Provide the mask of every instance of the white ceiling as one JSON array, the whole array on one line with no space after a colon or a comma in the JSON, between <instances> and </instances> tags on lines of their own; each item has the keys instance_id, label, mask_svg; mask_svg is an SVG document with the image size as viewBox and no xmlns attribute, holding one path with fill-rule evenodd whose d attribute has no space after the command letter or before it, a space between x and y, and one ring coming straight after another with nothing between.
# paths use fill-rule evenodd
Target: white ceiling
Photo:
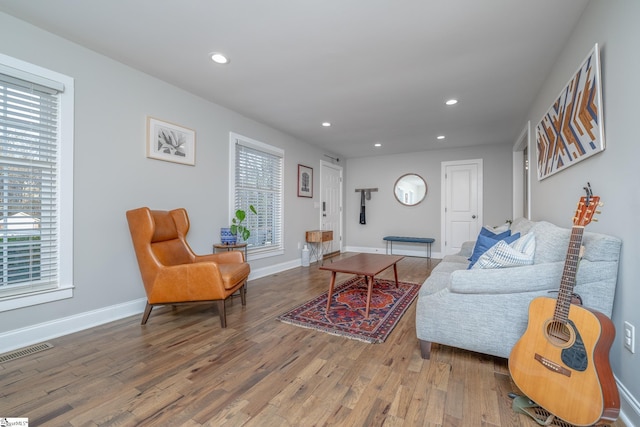
<instances>
[{"instance_id":1,"label":"white ceiling","mask_svg":"<svg viewBox=\"0 0 640 427\"><path fill-rule=\"evenodd\" d=\"M1 10L240 113L345 158L420 151L430 149L514 142L524 127L528 108L588 2L585 0L181 0L0 0ZM224 66L211 63L208 54L215 51L226 53L232 62ZM450 108L443 103L451 97L461 102ZM329 120L333 125L326 129L320 124ZM441 141L435 137L442 134L447 138ZM383 147L373 148L378 141Z\"/></svg>"}]
</instances>

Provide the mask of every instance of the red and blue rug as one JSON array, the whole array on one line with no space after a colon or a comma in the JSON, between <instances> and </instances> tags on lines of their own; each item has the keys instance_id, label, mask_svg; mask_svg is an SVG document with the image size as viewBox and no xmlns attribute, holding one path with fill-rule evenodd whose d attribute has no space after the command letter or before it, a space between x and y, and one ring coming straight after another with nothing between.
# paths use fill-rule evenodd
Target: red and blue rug
<instances>
[{"instance_id":1,"label":"red and blue rug","mask_svg":"<svg viewBox=\"0 0 640 427\"><path fill-rule=\"evenodd\" d=\"M370 343L383 343L416 297L420 287L419 283L399 282L397 289L394 281L382 279L374 279L369 317L364 317L366 305L367 289L366 278L360 276L348 280L336 286L331 302L331 309L326 314L327 292L277 317L282 322Z\"/></svg>"}]
</instances>

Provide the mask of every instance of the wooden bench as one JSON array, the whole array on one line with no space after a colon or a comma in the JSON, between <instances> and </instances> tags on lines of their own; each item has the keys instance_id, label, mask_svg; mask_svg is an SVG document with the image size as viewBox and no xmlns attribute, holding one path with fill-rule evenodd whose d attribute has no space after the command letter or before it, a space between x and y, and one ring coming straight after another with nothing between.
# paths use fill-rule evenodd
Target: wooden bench
<instances>
[{"instance_id":1,"label":"wooden bench","mask_svg":"<svg viewBox=\"0 0 640 427\"><path fill-rule=\"evenodd\" d=\"M435 242L434 238L413 237L393 236L386 236L382 239L386 241L386 253L393 255L393 242L412 243L426 244L427 248L427 258L431 258L431 245Z\"/></svg>"}]
</instances>

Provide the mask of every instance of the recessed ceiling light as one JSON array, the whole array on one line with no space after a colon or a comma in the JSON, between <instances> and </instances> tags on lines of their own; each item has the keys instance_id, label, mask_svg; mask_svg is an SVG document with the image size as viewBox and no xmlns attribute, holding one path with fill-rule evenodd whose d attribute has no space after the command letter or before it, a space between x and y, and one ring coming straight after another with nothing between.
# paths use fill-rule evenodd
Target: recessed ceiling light
<instances>
[{"instance_id":1,"label":"recessed ceiling light","mask_svg":"<svg viewBox=\"0 0 640 427\"><path fill-rule=\"evenodd\" d=\"M229 59L224 55L220 53L212 53L211 55L210 53L211 60L219 64L225 64L229 63Z\"/></svg>"},{"instance_id":2,"label":"recessed ceiling light","mask_svg":"<svg viewBox=\"0 0 640 427\"><path fill-rule=\"evenodd\" d=\"M374 147L380 147L383 145L380 143L376 143L375 142Z\"/></svg>"},{"instance_id":3,"label":"recessed ceiling light","mask_svg":"<svg viewBox=\"0 0 640 427\"><path fill-rule=\"evenodd\" d=\"M454 99L450 99L446 101L446 105L450 105L449 106L457 104L458 100Z\"/></svg>"},{"instance_id":4,"label":"recessed ceiling light","mask_svg":"<svg viewBox=\"0 0 640 427\"><path fill-rule=\"evenodd\" d=\"M330 127L331 125L331 123L329 122L323 122L322 125L324 127Z\"/></svg>"},{"instance_id":5,"label":"recessed ceiling light","mask_svg":"<svg viewBox=\"0 0 640 427\"><path fill-rule=\"evenodd\" d=\"M444 135L441 135L437 136L438 141L439 140L441 140L445 139L445 136Z\"/></svg>"}]
</instances>

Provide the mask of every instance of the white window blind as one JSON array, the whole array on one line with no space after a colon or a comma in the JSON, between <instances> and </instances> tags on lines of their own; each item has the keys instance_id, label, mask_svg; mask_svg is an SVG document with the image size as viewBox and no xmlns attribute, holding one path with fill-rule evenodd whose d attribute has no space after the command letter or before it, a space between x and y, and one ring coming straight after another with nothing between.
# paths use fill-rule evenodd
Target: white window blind
<instances>
[{"instance_id":1,"label":"white window blind","mask_svg":"<svg viewBox=\"0 0 640 427\"><path fill-rule=\"evenodd\" d=\"M58 92L64 86L54 84L49 85L41 80L35 82L4 74L0 70L0 242L1 246L0 263L0 296L20 294L54 288L59 285L58 186L58 163L59 149L58 144L59 103Z\"/></svg>"},{"instance_id":2,"label":"white window blind","mask_svg":"<svg viewBox=\"0 0 640 427\"><path fill-rule=\"evenodd\" d=\"M283 156L281 151L265 144L254 144L243 139L236 138L235 155L235 190L234 211L241 208L247 212L246 225L251 231L251 236L247 242L250 253L255 254L283 250L283 198L282 194L283 178ZM253 205L257 211L257 215L250 212L249 205Z\"/></svg>"}]
</instances>

